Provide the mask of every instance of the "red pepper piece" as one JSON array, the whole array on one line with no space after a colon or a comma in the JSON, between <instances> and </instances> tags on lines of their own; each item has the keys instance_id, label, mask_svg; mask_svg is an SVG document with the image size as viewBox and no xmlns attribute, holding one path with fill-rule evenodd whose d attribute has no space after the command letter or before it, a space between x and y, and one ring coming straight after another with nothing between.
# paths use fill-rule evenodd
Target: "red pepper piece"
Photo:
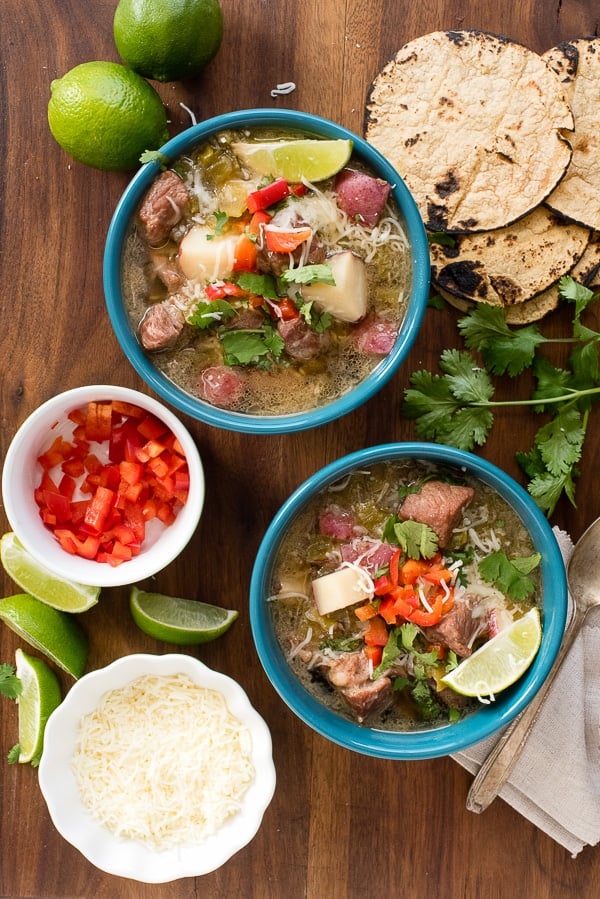
<instances>
[{"instance_id":1,"label":"red pepper piece","mask_svg":"<svg viewBox=\"0 0 600 899\"><path fill-rule=\"evenodd\" d=\"M230 281L218 281L207 285L205 288L205 293L209 300L221 299L227 297L238 297L246 295L247 291L243 290L240 286Z\"/></svg>"},{"instance_id":2,"label":"red pepper piece","mask_svg":"<svg viewBox=\"0 0 600 899\"><path fill-rule=\"evenodd\" d=\"M85 527L99 535L106 526L111 512L116 500L116 492L100 485L94 494L86 512L84 520Z\"/></svg>"},{"instance_id":3,"label":"red pepper piece","mask_svg":"<svg viewBox=\"0 0 600 899\"><path fill-rule=\"evenodd\" d=\"M311 227L304 227L287 230L280 230L272 226L265 226L265 238L267 246L271 251L284 254L293 252L303 243L310 239L313 232Z\"/></svg>"},{"instance_id":4,"label":"red pepper piece","mask_svg":"<svg viewBox=\"0 0 600 899\"><path fill-rule=\"evenodd\" d=\"M238 238L234 252L233 271L240 271L253 272L256 270L257 252L257 247L255 242L249 238L245 233Z\"/></svg>"},{"instance_id":5,"label":"red pepper piece","mask_svg":"<svg viewBox=\"0 0 600 899\"><path fill-rule=\"evenodd\" d=\"M368 645L364 647L364 651L365 655L369 661L371 661L374 669L381 663L383 652L383 648L380 646Z\"/></svg>"},{"instance_id":6,"label":"red pepper piece","mask_svg":"<svg viewBox=\"0 0 600 899\"><path fill-rule=\"evenodd\" d=\"M365 644L373 646L385 646L388 639L388 632L386 624L384 620L380 615L377 615L370 619L369 618L368 626L364 636Z\"/></svg>"},{"instance_id":7,"label":"red pepper piece","mask_svg":"<svg viewBox=\"0 0 600 899\"><path fill-rule=\"evenodd\" d=\"M289 195L290 191L289 186L286 180L282 178L278 178L264 187L250 193L247 198L246 203L248 210L252 213L269 208L282 200Z\"/></svg>"}]
</instances>

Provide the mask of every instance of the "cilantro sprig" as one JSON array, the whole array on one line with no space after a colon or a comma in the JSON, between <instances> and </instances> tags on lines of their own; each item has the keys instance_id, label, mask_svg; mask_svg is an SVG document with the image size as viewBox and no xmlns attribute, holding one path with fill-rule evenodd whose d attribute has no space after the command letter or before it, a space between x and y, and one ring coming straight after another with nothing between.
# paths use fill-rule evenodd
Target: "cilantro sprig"
<instances>
[{"instance_id":1,"label":"cilantro sprig","mask_svg":"<svg viewBox=\"0 0 600 899\"><path fill-rule=\"evenodd\" d=\"M600 395L600 365L598 355L600 333L584 325L581 318L588 306L600 297L567 275L558 282L561 297L575 305L572 333L560 339L546 338L535 324L513 329L507 324L501 308L480 304L457 323L468 350L445 349L439 360L440 375L422 369L412 374L403 402L403 416L414 420L419 437L471 451L486 442L494 422L494 411L513 406L531 406L536 413L546 415L547 419L537 430L530 451L517 451L516 458L528 479L528 492L549 518L563 494L575 505L575 485L591 408ZM509 401L495 400L494 375L517 376L529 368L537 384L530 397ZM554 343L574 344L565 369L554 366L540 351L541 347Z\"/></svg>"}]
</instances>

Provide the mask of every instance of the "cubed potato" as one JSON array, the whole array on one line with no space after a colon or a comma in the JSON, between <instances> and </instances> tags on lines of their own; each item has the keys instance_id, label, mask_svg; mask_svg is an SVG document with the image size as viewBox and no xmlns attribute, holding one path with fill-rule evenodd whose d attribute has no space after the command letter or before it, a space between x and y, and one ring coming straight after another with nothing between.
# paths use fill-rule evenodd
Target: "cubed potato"
<instances>
[{"instance_id":1,"label":"cubed potato","mask_svg":"<svg viewBox=\"0 0 600 899\"><path fill-rule=\"evenodd\" d=\"M370 594L364 589L364 574L352 567L344 567L330 574L312 580L313 593L318 610L322 616L370 598Z\"/></svg>"},{"instance_id":2,"label":"cubed potato","mask_svg":"<svg viewBox=\"0 0 600 899\"><path fill-rule=\"evenodd\" d=\"M355 322L364 317L367 311L368 291L366 268L362 259L351 251L343 251L327 258L326 262L331 268L336 285L330 285L318 282L307 285L302 289L302 296L307 301L313 301L316 307L322 311L328 312L335 318L342 321Z\"/></svg>"},{"instance_id":3,"label":"cubed potato","mask_svg":"<svg viewBox=\"0 0 600 899\"><path fill-rule=\"evenodd\" d=\"M231 276L233 270L234 256L238 235L217 236L214 231L205 226L195 224L181 241L179 252L179 265L184 274L188 279L197 280L201 282L223 279Z\"/></svg>"}]
</instances>

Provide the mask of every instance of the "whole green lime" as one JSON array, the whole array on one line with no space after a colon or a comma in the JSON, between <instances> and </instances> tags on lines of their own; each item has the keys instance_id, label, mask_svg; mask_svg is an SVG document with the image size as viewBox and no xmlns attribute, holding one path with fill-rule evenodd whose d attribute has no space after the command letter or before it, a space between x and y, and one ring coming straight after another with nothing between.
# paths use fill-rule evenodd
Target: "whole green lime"
<instances>
[{"instance_id":1,"label":"whole green lime","mask_svg":"<svg viewBox=\"0 0 600 899\"><path fill-rule=\"evenodd\" d=\"M102 61L92 61L78 65L51 83L51 96L48 107L48 119L51 132L61 147L78 161L98 169L116 171L129 171L138 165L141 154L146 150L156 150L169 138L165 108L156 90L138 74L118 63Z\"/></svg>"},{"instance_id":2,"label":"whole green lime","mask_svg":"<svg viewBox=\"0 0 600 899\"><path fill-rule=\"evenodd\" d=\"M216 54L220 46L223 33L223 18L219 0L119 0L115 13L113 27L115 43L120 56L129 67L143 76L162 82L186 79L199 73Z\"/></svg>"}]
</instances>

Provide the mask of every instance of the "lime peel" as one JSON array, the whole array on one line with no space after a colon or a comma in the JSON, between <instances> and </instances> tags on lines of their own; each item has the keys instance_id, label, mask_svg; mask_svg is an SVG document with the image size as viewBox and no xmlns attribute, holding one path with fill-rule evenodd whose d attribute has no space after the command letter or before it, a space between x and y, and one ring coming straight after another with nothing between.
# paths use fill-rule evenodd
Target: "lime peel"
<instances>
[{"instance_id":1,"label":"lime peel","mask_svg":"<svg viewBox=\"0 0 600 899\"><path fill-rule=\"evenodd\" d=\"M532 663L538 651L541 641L542 632L539 609L533 608L516 620L482 646L441 679L444 685L465 696L481 698L494 696L517 681Z\"/></svg>"},{"instance_id":2,"label":"lime peel","mask_svg":"<svg viewBox=\"0 0 600 899\"><path fill-rule=\"evenodd\" d=\"M155 639L180 645L191 645L209 642L222 635L238 617L237 611L195 600L169 596L163 594L146 592L133 585L130 592L130 610L135 623L142 631Z\"/></svg>"},{"instance_id":3,"label":"lime peel","mask_svg":"<svg viewBox=\"0 0 600 899\"><path fill-rule=\"evenodd\" d=\"M12 531L3 535L0 541L0 558L5 571L22 590L44 603L58 610L74 613L84 612L97 603L101 587L88 586L74 581L66 581L59 578L31 555L21 543Z\"/></svg>"}]
</instances>

